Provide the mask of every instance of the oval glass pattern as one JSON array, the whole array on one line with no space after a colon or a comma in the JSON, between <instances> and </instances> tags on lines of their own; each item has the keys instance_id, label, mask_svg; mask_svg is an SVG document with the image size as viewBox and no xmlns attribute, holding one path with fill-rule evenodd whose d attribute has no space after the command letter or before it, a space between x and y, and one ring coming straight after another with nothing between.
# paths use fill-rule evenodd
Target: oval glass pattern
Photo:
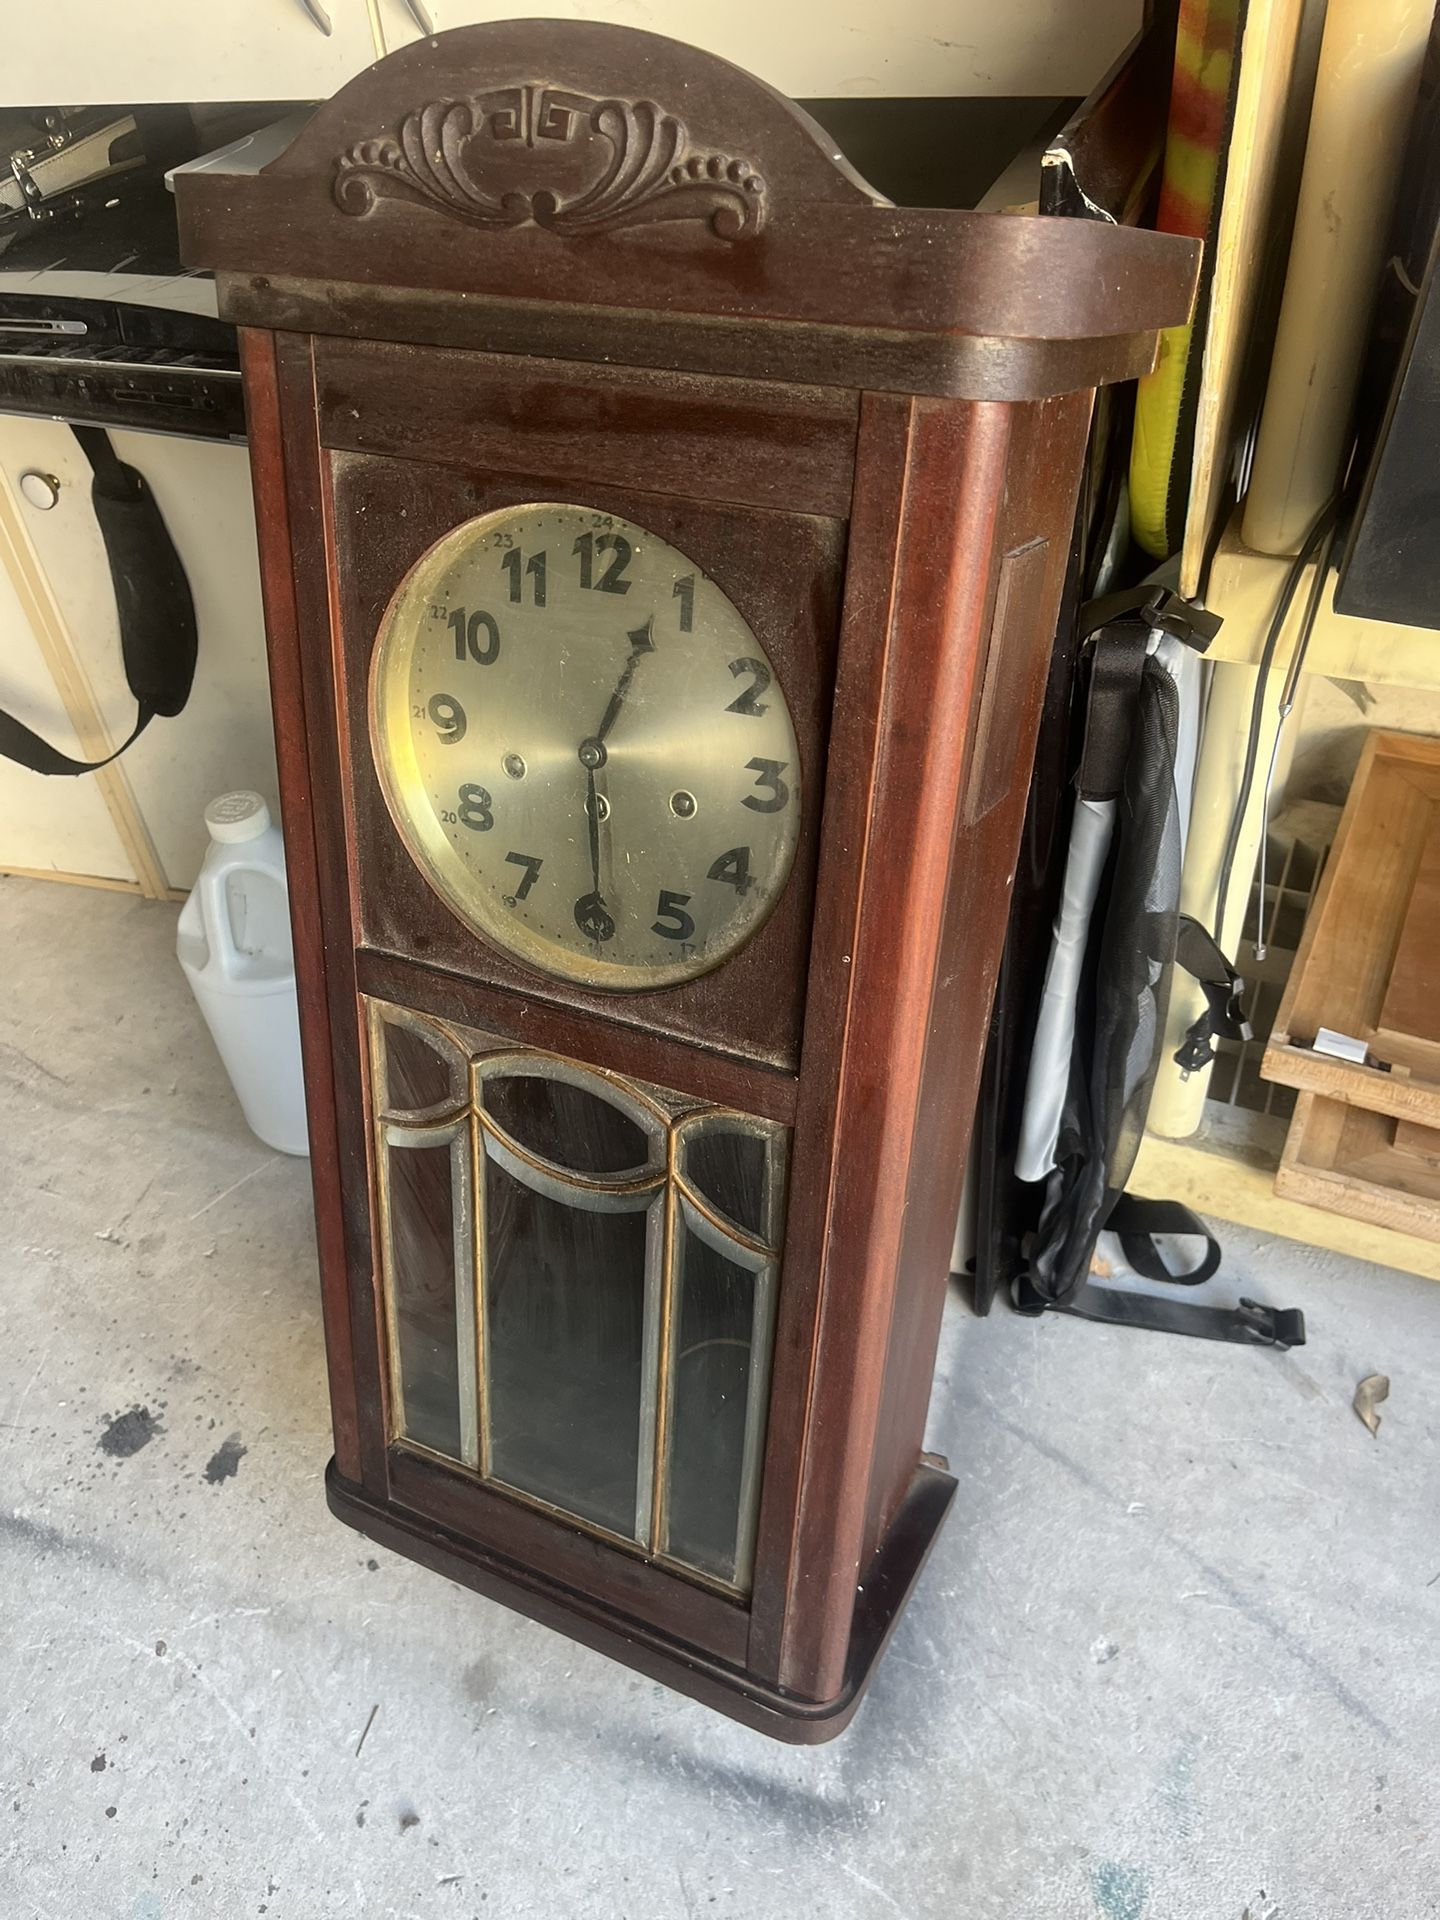
<instances>
[{"instance_id":1,"label":"oval glass pattern","mask_svg":"<svg viewBox=\"0 0 1440 1920\"><path fill-rule=\"evenodd\" d=\"M382 621L371 676L371 725L382 786L395 824L428 881L471 928L537 969L593 987L633 990L673 984L707 972L741 947L767 919L789 875L799 834L801 778L797 742L784 694L760 641L722 589L677 548L635 523L576 504L538 502L491 512L455 528L420 558L398 589Z\"/></svg>"}]
</instances>

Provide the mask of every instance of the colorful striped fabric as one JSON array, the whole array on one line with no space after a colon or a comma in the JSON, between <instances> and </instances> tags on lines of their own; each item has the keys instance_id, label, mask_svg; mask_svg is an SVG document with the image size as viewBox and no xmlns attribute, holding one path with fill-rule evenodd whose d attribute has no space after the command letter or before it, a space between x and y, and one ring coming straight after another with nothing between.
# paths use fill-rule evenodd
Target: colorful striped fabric
<instances>
[{"instance_id":1,"label":"colorful striped fabric","mask_svg":"<svg viewBox=\"0 0 1440 1920\"><path fill-rule=\"evenodd\" d=\"M1220 160L1228 117L1232 74L1244 0L1181 0L1162 189L1156 224L1160 230L1211 241L1217 209ZM1131 521L1134 539L1149 555L1162 560L1179 547L1183 534L1185 488L1171 485L1177 458L1190 459L1194 401L1186 407L1186 374L1192 349L1199 353L1204 342L1192 339L1193 322L1162 332L1156 369L1138 384L1130 472Z\"/></svg>"}]
</instances>

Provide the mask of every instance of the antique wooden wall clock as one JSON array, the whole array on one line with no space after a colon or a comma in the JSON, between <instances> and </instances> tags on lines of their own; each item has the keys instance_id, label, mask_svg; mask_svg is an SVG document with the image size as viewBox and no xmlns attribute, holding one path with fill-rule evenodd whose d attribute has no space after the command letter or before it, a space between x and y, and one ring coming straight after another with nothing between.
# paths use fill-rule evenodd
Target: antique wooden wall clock
<instances>
[{"instance_id":1,"label":"antique wooden wall clock","mask_svg":"<svg viewBox=\"0 0 1440 1920\"><path fill-rule=\"evenodd\" d=\"M528 21L464 28L397 53L344 88L262 172L182 175L178 203L188 261L217 270L222 311L242 332L302 1009L335 1439L330 1504L364 1533L784 1739L817 1741L845 1725L941 1521L955 1483L921 1444L962 1165L1094 387L1150 367L1159 327L1185 319L1196 263L1189 243L1103 224L894 209L849 171L808 118L748 74L674 41L611 26Z\"/></svg>"}]
</instances>

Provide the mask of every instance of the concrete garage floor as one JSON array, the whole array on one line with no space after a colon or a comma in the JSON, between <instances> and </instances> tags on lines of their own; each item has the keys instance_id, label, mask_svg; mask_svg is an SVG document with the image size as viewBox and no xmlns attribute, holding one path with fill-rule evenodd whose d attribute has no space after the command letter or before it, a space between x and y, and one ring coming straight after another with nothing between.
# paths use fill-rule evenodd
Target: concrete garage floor
<instances>
[{"instance_id":1,"label":"concrete garage floor","mask_svg":"<svg viewBox=\"0 0 1440 1920\"><path fill-rule=\"evenodd\" d=\"M1414 1920L1440 1912L1440 1432L1440 1294L1431 1283L1231 1232L1229 1271L1240 1285L1308 1310L1313 1344L1286 1358L1052 1320L950 1318L932 1432L961 1475L956 1509L865 1708L839 1743L808 1753L778 1747L367 1544L327 1516L320 1482L329 1444L305 1165L269 1153L248 1136L173 961L174 910L109 893L0 880L0 1285L0 1610L8 1655L0 1706L0 1920L160 1920L167 1915L579 1920L891 1920ZM1355 1381L1378 1369L1394 1382L1376 1441L1349 1409Z\"/></svg>"}]
</instances>

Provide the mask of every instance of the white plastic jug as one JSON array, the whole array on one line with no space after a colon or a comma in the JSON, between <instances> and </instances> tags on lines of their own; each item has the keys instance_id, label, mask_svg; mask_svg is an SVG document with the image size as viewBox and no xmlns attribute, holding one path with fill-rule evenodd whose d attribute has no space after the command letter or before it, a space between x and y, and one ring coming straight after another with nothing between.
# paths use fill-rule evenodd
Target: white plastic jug
<instances>
[{"instance_id":1,"label":"white plastic jug","mask_svg":"<svg viewBox=\"0 0 1440 1920\"><path fill-rule=\"evenodd\" d=\"M308 1147L295 980L282 837L261 794L242 790L217 797L204 810L211 841L195 885L180 914L176 950L251 1130L266 1144L287 1154L306 1155Z\"/></svg>"}]
</instances>

